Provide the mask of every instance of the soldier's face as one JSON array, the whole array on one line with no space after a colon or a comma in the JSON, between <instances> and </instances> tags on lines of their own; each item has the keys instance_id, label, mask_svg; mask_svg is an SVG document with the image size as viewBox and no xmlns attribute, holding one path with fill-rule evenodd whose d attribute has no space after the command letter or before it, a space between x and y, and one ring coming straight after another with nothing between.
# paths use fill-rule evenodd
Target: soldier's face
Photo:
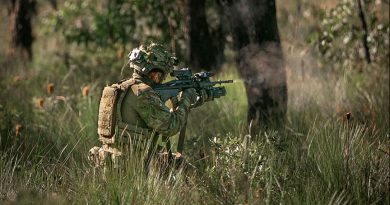
<instances>
[{"instance_id":1,"label":"soldier's face","mask_svg":"<svg viewBox=\"0 0 390 205\"><path fill-rule=\"evenodd\" d=\"M155 83L160 84L161 84L164 79L163 76L164 75L160 72L152 72L150 73L149 74L149 78L155 82Z\"/></svg>"}]
</instances>

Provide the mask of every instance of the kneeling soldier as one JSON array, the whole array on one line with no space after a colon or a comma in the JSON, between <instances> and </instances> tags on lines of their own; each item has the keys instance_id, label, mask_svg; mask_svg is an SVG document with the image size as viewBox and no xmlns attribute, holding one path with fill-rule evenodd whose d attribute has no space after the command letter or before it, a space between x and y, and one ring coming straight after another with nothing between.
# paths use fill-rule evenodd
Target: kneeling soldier
<instances>
[{"instance_id":1,"label":"kneeling soldier","mask_svg":"<svg viewBox=\"0 0 390 205\"><path fill-rule=\"evenodd\" d=\"M119 151L108 146L114 143L115 136L119 137L128 141L140 141L144 140L153 142L149 146L149 150L145 162L145 168L148 169L150 161L156 150L156 145L160 136L166 142L168 155L165 155L167 160L171 159L169 138L179 132L185 123L188 110L189 111L190 105L196 103L197 94L194 88L184 90L176 99L172 99L176 105L174 109L168 108L162 100L159 94L152 89L154 85L161 84L168 74L172 72L177 60L174 56L167 51L159 44L152 43L146 46L142 45L138 48L133 49L129 56L130 68L134 70L132 78L125 80L113 85L104 88L99 109L98 132L100 141L103 141L103 148L95 147L90 150L90 159L94 161L96 166L103 165L106 153L110 153L115 163L115 157L122 154ZM130 142L130 147L135 143Z\"/></svg>"}]
</instances>

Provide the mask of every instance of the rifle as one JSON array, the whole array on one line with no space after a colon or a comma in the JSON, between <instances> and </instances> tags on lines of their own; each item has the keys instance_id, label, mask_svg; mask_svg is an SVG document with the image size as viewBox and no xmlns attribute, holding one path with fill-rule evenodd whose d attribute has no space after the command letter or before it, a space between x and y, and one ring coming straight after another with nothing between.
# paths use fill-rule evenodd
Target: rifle
<instances>
[{"instance_id":1,"label":"rifle","mask_svg":"<svg viewBox=\"0 0 390 205\"><path fill-rule=\"evenodd\" d=\"M233 83L233 80L227 80L211 81L210 79L214 74L211 72L203 72L197 73L193 75L191 70L187 68L180 69L174 70L171 76L176 78L176 79L165 83L154 86L153 89L160 94L162 100L165 101L174 97L175 97L182 91L189 88L194 88L199 93L203 88L207 93L209 101L215 99L213 98L218 98L226 95L226 90L224 86L216 87L213 86L220 85L226 83Z\"/></svg>"},{"instance_id":2,"label":"rifle","mask_svg":"<svg viewBox=\"0 0 390 205\"><path fill-rule=\"evenodd\" d=\"M196 73L192 76L192 72L189 68L175 69L171 75L177 79L161 84L154 86L153 89L160 94L161 98L164 102L170 99L174 99L180 92L186 89L194 88L199 94L203 88L206 92L208 97L207 100L208 101L214 100L214 98L219 98L226 95L226 91L225 87L221 86L215 87L216 85L220 85L226 83L233 83L233 80L227 80L211 81L210 79L214 74L211 72L204 72ZM180 158L182 151L183 151L185 134L187 122L188 114L186 114L185 121L184 125L180 131L176 156L176 158ZM204 102L204 98L201 103L198 97L198 102L190 106L195 107Z\"/></svg>"}]
</instances>

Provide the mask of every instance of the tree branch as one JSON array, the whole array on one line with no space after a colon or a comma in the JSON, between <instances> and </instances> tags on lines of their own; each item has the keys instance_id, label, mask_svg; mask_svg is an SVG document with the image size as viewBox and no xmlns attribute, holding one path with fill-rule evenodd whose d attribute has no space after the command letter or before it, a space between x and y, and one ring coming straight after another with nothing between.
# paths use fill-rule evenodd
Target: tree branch
<instances>
[{"instance_id":1,"label":"tree branch","mask_svg":"<svg viewBox=\"0 0 390 205\"><path fill-rule=\"evenodd\" d=\"M357 0L359 12L359 16L361 21L364 32L362 40L363 41L363 45L365 50L365 56L367 63L371 64L371 58L368 43L367 39L368 37L368 28L364 12L362 6L361 0Z\"/></svg>"}]
</instances>

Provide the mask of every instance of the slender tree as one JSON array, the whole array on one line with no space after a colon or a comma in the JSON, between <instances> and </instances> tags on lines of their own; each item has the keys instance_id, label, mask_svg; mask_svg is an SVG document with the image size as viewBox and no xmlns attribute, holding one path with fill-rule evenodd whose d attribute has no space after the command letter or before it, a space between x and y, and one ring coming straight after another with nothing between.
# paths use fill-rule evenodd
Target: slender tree
<instances>
[{"instance_id":1,"label":"slender tree","mask_svg":"<svg viewBox=\"0 0 390 205\"><path fill-rule=\"evenodd\" d=\"M287 94L286 75L276 16L276 9L275 0L219 0L222 6L227 20L228 20L233 41L233 46L237 53L236 59L237 67L241 76L244 80L248 99L248 121L253 127L266 126L273 121L279 121L284 118L287 107Z\"/></svg>"}]
</instances>

